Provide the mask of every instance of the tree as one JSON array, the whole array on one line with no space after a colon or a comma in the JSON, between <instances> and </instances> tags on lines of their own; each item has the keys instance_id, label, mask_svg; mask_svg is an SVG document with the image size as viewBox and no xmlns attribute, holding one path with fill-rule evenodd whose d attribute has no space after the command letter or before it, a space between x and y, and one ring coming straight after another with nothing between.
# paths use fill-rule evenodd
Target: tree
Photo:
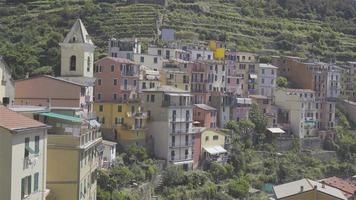
<instances>
[{"instance_id":1,"label":"tree","mask_svg":"<svg viewBox=\"0 0 356 200\"><path fill-rule=\"evenodd\" d=\"M255 126L255 132L253 140L255 144L259 144L260 143L264 140L265 136L266 129L267 123L266 118L265 118L263 113L257 104L252 104L249 114L249 118Z\"/></svg>"},{"instance_id":2,"label":"tree","mask_svg":"<svg viewBox=\"0 0 356 200\"><path fill-rule=\"evenodd\" d=\"M163 176L163 181L164 185L169 187L176 186L180 185L184 183L184 172L182 168L177 166L170 166L164 171Z\"/></svg>"},{"instance_id":3,"label":"tree","mask_svg":"<svg viewBox=\"0 0 356 200\"><path fill-rule=\"evenodd\" d=\"M216 162L212 162L214 163L211 163L210 167L209 172L212 176L215 182L218 183L219 183L219 181L225 178L227 174L227 170L226 169L222 164Z\"/></svg>"},{"instance_id":4,"label":"tree","mask_svg":"<svg viewBox=\"0 0 356 200\"><path fill-rule=\"evenodd\" d=\"M288 86L288 82L287 78L286 78L282 76L278 76L280 77L277 77L276 82L278 87L280 87L284 88Z\"/></svg>"},{"instance_id":5,"label":"tree","mask_svg":"<svg viewBox=\"0 0 356 200\"><path fill-rule=\"evenodd\" d=\"M243 198L247 197L250 185L249 182L246 177L242 177L237 180L230 180L227 186L229 194L236 198Z\"/></svg>"}]
</instances>

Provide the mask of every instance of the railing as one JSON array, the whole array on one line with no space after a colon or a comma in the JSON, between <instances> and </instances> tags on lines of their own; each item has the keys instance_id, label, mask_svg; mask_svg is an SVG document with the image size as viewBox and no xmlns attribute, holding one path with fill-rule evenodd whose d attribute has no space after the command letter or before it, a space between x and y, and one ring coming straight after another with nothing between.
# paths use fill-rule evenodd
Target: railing
<instances>
[{"instance_id":1,"label":"railing","mask_svg":"<svg viewBox=\"0 0 356 200\"><path fill-rule=\"evenodd\" d=\"M80 137L80 146L83 147L91 143L92 142L96 141L96 140L101 138L101 132L97 131L89 131L88 133L84 134L83 133Z\"/></svg>"},{"instance_id":2,"label":"railing","mask_svg":"<svg viewBox=\"0 0 356 200\"><path fill-rule=\"evenodd\" d=\"M137 86L129 85L121 85L120 88L122 90L126 90L131 91L136 90L139 88Z\"/></svg>"},{"instance_id":3,"label":"railing","mask_svg":"<svg viewBox=\"0 0 356 200\"><path fill-rule=\"evenodd\" d=\"M96 113L92 112L84 112L82 115L83 118L89 120L94 119L98 118L97 117Z\"/></svg>"},{"instance_id":4,"label":"railing","mask_svg":"<svg viewBox=\"0 0 356 200\"><path fill-rule=\"evenodd\" d=\"M130 117L140 118L144 118L144 119L148 117L147 113L145 112L127 112L127 116Z\"/></svg>"},{"instance_id":5,"label":"railing","mask_svg":"<svg viewBox=\"0 0 356 200\"><path fill-rule=\"evenodd\" d=\"M122 74L120 75L125 76L138 76L138 73L134 71L125 71L120 73Z\"/></svg>"},{"instance_id":6,"label":"railing","mask_svg":"<svg viewBox=\"0 0 356 200\"><path fill-rule=\"evenodd\" d=\"M172 143L173 142L169 143L169 147L174 148L186 147L190 147L193 146L194 142L192 141L188 141L190 142L176 143L178 142Z\"/></svg>"},{"instance_id":7,"label":"railing","mask_svg":"<svg viewBox=\"0 0 356 200\"><path fill-rule=\"evenodd\" d=\"M176 130L171 129L170 134L194 134L198 132L193 128L190 129L174 129Z\"/></svg>"},{"instance_id":8,"label":"railing","mask_svg":"<svg viewBox=\"0 0 356 200\"><path fill-rule=\"evenodd\" d=\"M193 159L192 155L185 155L180 158L177 156L171 156L171 161L176 162L182 161L191 160Z\"/></svg>"},{"instance_id":9,"label":"railing","mask_svg":"<svg viewBox=\"0 0 356 200\"><path fill-rule=\"evenodd\" d=\"M182 103L169 101L163 101L162 104L162 106L191 106L193 105L189 102Z\"/></svg>"}]
</instances>

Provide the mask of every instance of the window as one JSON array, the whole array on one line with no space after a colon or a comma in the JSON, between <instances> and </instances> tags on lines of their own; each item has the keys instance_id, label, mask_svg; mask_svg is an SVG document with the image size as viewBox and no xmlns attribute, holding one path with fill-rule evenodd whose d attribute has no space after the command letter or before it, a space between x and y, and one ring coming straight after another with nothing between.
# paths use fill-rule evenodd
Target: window
<instances>
[{"instance_id":1,"label":"window","mask_svg":"<svg viewBox=\"0 0 356 200\"><path fill-rule=\"evenodd\" d=\"M35 173L34 176L34 192L38 192L39 188L39 173Z\"/></svg>"},{"instance_id":2,"label":"window","mask_svg":"<svg viewBox=\"0 0 356 200\"><path fill-rule=\"evenodd\" d=\"M140 62L143 63L144 61L144 57L142 55L140 58Z\"/></svg>"},{"instance_id":3,"label":"window","mask_svg":"<svg viewBox=\"0 0 356 200\"><path fill-rule=\"evenodd\" d=\"M209 136L206 136L205 139L205 141L208 141L209 140Z\"/></svg>"},{"instance_id":4,"label":"window","mask_svg":"<svg viewBox=\"0 0 356 200\"><path fill-rule=\"evenodd\" d=\"M76 71L76 56L72 55L70 58L70 71Z\"/></svg>"},{"instance_id":5,"label":"window","mask_svg":"<svg viewBox=\"0 0 356 200\"><path fill-rule=\"evenodd\" d=\"M103 105L99 105L99 112L103 112L104 108L103 109Z\"/></svg>"},{"instance_id":6,"label":"window","mask_svg":"<svg viewBox=\"0 0 356 200\"><path fill-rule=\"evenodd\" d=\"M39 145L40 140L40 136L35 136L35 154L39 154L40 148L40 143Z\"/></svg>"},{"instance_id":7,"label":"window","mask_svg":"<svg viewBox=\"0 0 356 200\"><path fill-rule=\"evenodd\" d=\"M142 89L146 89L146 82L143 82L142 85Z\"/></svg>"},{"instance_id":8,"label":"window","mask_svg":"<svg viewBox=\"0 0 356 200\"><path fill-rule=\"evenodd\" d=\"M21 185L21 199L23 199L27 197L31 194L31 176L26 176L28 177L22 178Z\"/></svg>"},{"instance_id":9,"label":"window","mask_svg":"<svg viewBox=\"0 0 356 200\"><path fill-rule=\"evenodd\" d=\"M154 57L154 63L158 63L158 58L156 57Z\"/></svg>"},{"instance_id":10,"label":"window","mask_svg":"<svg viewBox=\"0 0 356 200\"><path fill-rule=\"evenodd\" d=\"M173 149L171 152L171 160L174 160L175 155L175 151Z\"/></svg>"},{"instance_id":11,"label":"window","mask_svg":"<svg viewBox=\"0 0 356 200\"><path fill-rule=\"evenodd\" d=\"M117 100L117 93L114 93L113 96L113 100Z\"/></svg>"},{"instance_id":12,"label":"window","mask_svg":"<svg viewBox=\"0 0 356 200\"><path fill-rule=\"evenodd\" d=\"M111 65L111 72L114 72L115 68L115 65Z\"/></svg>"},{"instance_id":13,"label":"window","mask_svg":"<svg viewBox=\"0 0 356 200\"><path fill-rule=\"evenodd\" d=\"M149 102L150 99L150 95L147 95L146 98L146 102Z\"/></svg>"},{"instance_id":14,"label":"window","mask_svg":"<svg viewBox=\"0 0 356 200\"><path fill-rule=\"evenodd\" d=\"M100 79L98 79L97 84L98 85L100 86L102 84L102 80Z\"/></svg>"},{"instance_id":15,"label":"window","mask_svg":"<svg viewBox=\"0 0 356 200\"><path fill-rule=\"evenodd\" d=\"M113 81L113 85L117 85L117 79L114 79Z\"/></svg>"},{"instance_id":16,"label":"window","mask_svg":"<svg viewBox=\"0 0 356 200\"><path fill-rule=\"evenodd\" d=\"M151 95L151 102L154 102L155 100L155 95Z\"/></svg>"},{"instance_id":17,"label":"window","mask_svg":"<svg viewBox=\"0 0 356 200\"><path fill-rule=\"evenodd\" d=\"M29 150L30 146L29 142L30 144L30 139L31 138L27 137L25 139L25 148L24 157L27 158L29 157L29 152L30 154Z\"/></svg>"},{"instance_id":18,"label":"window","mask_svg":"<svg viewBox=\"0 0 356 200\"><path fill-rule=\"evenodd\" d=\"M264 79L262 77L261 82L263 85L264 83Z\"/></svg>"},{"instance_id":19,"label":"window","mask_svg":"<svg viewBox=\"0 0 356 200\"><path fill-rule=\"evenodd\" d=\"M157 54L160 55L162 54L161 50L157 50Z\"/></svg>"},{"instance_id":20,"label":"window","mask_svg":"<svg viewBox=\"0 0 356 200\"><path fill-rule=\"evenodd\" d=\"M90 72L91 64L91 59L88 55L87 62L87 72Z\"/></svg>"},{"instance_id":21,"label":"window","mask_svg":"<svg viewBox=\"0 0 356 200\"><path fill-rule=\"evenodd\" d=\"M117 110L118 112L122 112L122 105L118 105L118 109Z\"/></svg>"},{"instance_id":22,"label":"window","mask_svg":"<svg viewBox=\"0 0 356 200\"><path fill-rule=\"evenodd\" d=\"M99 93L96 95L98 96L98 100L101 100L101 94Z\"/></svg>"}]
</instances>

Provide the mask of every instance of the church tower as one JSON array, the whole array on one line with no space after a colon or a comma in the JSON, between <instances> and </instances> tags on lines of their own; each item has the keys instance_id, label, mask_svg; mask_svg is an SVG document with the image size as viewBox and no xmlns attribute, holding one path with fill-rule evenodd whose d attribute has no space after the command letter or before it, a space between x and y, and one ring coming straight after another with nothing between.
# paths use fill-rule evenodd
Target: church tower
<instances>
[{"instance_id":1,"label":"church tower","mask_svg":"<svg viewBox=\"0 0 356 200\"><path fill-rule=\"evenodd\" d=\"M61 72L60 76L93 77L94 50L96 46L93 43L88 33L81 20L77 19L70 31L66 36L63 42L59 44L61 48Z\"/></svg>"}]
</instances>

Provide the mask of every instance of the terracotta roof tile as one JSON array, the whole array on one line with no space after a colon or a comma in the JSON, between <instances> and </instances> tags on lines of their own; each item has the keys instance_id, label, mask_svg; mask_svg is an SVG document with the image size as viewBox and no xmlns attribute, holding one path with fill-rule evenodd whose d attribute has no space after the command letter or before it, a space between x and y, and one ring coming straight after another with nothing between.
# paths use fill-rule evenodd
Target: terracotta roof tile
<instances>
[{"instance_id":1,"label":"terracotta roof tile","mask_svg":"<svg viewBox=\"0 0 356 200\"><path fill-rule=\"evenodd\" d=\"M352 183L353 182L346 181L340 178L336 177L332 177L324 179L321 181L324 182L326 184L339 189L346 193L351 194L351 195L355 193L353 192L356 192L356 184Z\"/></svg>"},{"instance_id":2,"label":"terracotta roof tile","mask_svg":"<svg viewBox=\"0 0 356 200\"><path fill-rule=\"evenodd\" d=\"M19 130L22 129L33 128L42 127L46 127L46 125L42 123L32 119L24 116L20 114L10 110L9 109L5 107L0 105L0 127L2 127L11 131Z\"/></svg>"}]
</instances>

